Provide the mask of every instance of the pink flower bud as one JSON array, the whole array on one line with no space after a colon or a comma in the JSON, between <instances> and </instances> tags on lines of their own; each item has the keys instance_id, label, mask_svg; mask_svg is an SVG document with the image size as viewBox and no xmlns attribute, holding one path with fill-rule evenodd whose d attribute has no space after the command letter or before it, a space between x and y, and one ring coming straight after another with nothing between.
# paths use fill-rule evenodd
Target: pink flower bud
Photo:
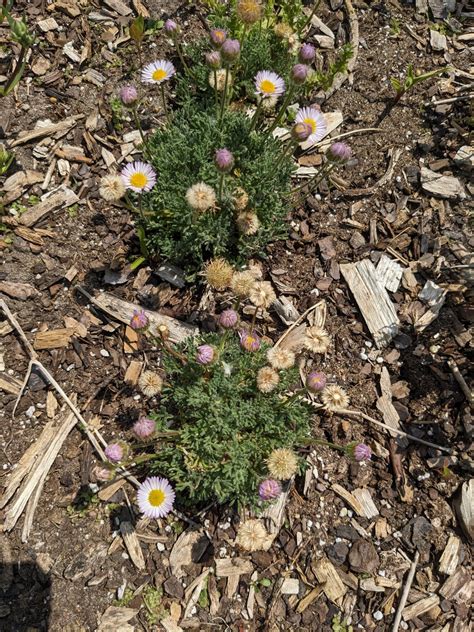
<instances>
[{"instance_id":1,"label":"pink flower bud","mask_svg":"<svg viewBox=\"0 0 474 632\"><path fill-rule=\"evenodd\" d=\"M306 80L308 75L309 69L307 65L303 64L296 64L292 69L291 74L291 78L294 83L298 85L303 84Z\"/></svg>"},{"instance_id":2,"label":"pink flower bud","mask_svg":"<svg viewBox=\"0 0 474 632\"><path fill-rule=\"evenodd\" d=\"M308 123L300 122L294 125L291 131L291 135L293 140L298 143L301 143L307 140L312 133L312 127Z\"/></svg>"},{"instance_id":3,"label":"pink flower bud","mask_svg":"<svg viewBox=\"0 0 474 632\"><path fill-rule=\"evenodd\" d=\"M281 494L282 490L281 486L279 482L273 479L265 479L259 486L259 495L262 500L267 501L272 500L276 498Z\"/></svg>"},{"instance_id":4,"label":"pink flower bud","mask_svg":"<svg viewBox=\"0 0 474 632\"><path fill-rule=\"evenodd\" d=\"M232 309L227 309L220 314L218 321L221 326L226 329L230 329L236 326L238 319L238 315L236 311Z\"/></svg>"},{"instance_id":5,"label":"pink flower bud","mask_svg":"<svg viewBox=\"0 0 474 632\"><path fill-rule=\"evenodd\" d=\"M222 62L220 53L216 50L217 51L213 51L206 53L205 57L206 61L206 63L210 68L215 70L220 68L221 66L221 62Z\"/></svg>"},{"instance_id":6,"label":"pink flower bud","mask_svg":"<svg viewBox=\"0 0 474 632\"><path fill-rule=\"evenodd\" d=\"M132 85L128 85L122 87L120 91L120 97L122 104L129 107L134 105L138 99L138 93L136 88Z\"/></svg>"},{"instance_id":7,"label":"pink flower bud","mask_svg":"<svg viewBox=\"0 0 474 632\"><path fill-rule=\"evenodd\" d=\"M215 352L214 348L210 345L205 345L198 346L197 351L196 360L199 364L203 365L207 365L213 362L215 356Z\"/></svg>"},{"instance_id":8,"label":"pink flower bud","mask_svg":"<svg viewBox=\"0 0 474 632\"><path fill-rule=\"evenodd\" d=\"M141 439L148 439L154 434L156 427L155 421L142 415L138 420L133 427L133 431L136 436Z\"/></svg>"},{"instance_id":9,"label":"pink flower bud","mask_svg":"<svg viewBox=\"0 0 474 632\"><path fill-rule=\"evenodd\" d=\"M336 142L331 145L328 150L327 155L328 160L335 163L344 164L348 162L352 154L352 150L346 143L340 142Z\"/></svg>"},{"instance_id":10,"label":"pink flower bud","mask_svg":"<svg viewBox=\"0 0 474 632\"><path fill-rule=\"evenodd\" d=\"M177 23L173 20L171 19L167 19L169 20L166 20L164 25L164 29L167 34L173 34L177 32L178 31L178 27Z\"/></svg>"},{"instance_id":11,"label":"pink flower bud","mask_svg":"<svg viewBox=\"0 0 474 632\"><path fill-rule=\"evenodd\" d=\"M301 46L299 53L299 62L306 64L311 64L315 57L316 52L314 47L310 44L306 43Z\"/></svg>"},{"instance_id":12,"label":"pink flower bud","mask_svg":"<svg viewBox=\"0 0 474 632\"><path fill-rule=\"evenodd\" d=\"M216 49L218 49L223 45L226 40L227 35L226 31L222 29L217 28L211 30L210 35L211 42Z\"/></svg>"},{"instance_id":13,"label":"pink flower bud","mask_svg":"<svg viewBox=\"0 0 474 632\"><path fill-rule=\"evenodd\" d=\"M234 164L234 159L232 154L227 148L224 148L216 150L214 160L216 166L221 172L225 173L230 172Z\"/></svg>"},{"instance_id":14,"label":"pink flower bud","mask_svg":"<svg viewBox=\"0 0 474 632\"><path fill-rule=\"evenodd\" d=\"M235 39L229 39L224 42L221 48L221 53L222 57L226 62L231 63L235 62L238 58L240 54L240 42Z\"/></svg>"},{"instance_id":15,"label":"pink flower bud","mask_svg":"<svg viewBox=\"0 0 474 632\"><path fill-rule=\"evenodd\" d=\"M309 391L313 393L319 393L325 388L327 380L325 374L318 372L314 371L309 374L306 379L306 386Z\"/></svg>"},{"instance_id":16,"label":"pink flower bud","mask_svg":"<svg viewBox=\"0 0 474 632\"><path fill-rule=\"evenodd\" d=\"M260 347L261 343L260 339L256 333L246 330L240 330L239 333L240 343L241 347L247 351L252 352L258 351Z\"/></svg>"},{"instance_id":17,"label":"pink flower bud","mask_svg":"<svg viewBox=\"0 0 474 632\"><path fill-rule=\"evenodd\" d=\"M133 315L130 321L130 327L135 330L145 329L148 325L148 318L144 310L134 310Z\"/></svg>"},{"instance_id":18,"label":"pink flower bud","mask_svg":"<svg viewBox=\"0 0 474 632\"><path fill-rule=\"evenodd\" d=\"M110 462L116 463L121 461L123 457L123 450L122 446L116 443L117 444L110 444L106 447L104 451L105 455Z\"/></svg>"},{"instance_id":19,"label":"pink flower bud","mask_svg":"<svg viewBox=\"0 0 474 632\"><path fill-rule=\"evenodd\" d=\"M356 445L353 450L353 455L356 461L358 462L371 460L372 452L369 446L365 444L361 443Z\"/></svg>"}]
</instances>

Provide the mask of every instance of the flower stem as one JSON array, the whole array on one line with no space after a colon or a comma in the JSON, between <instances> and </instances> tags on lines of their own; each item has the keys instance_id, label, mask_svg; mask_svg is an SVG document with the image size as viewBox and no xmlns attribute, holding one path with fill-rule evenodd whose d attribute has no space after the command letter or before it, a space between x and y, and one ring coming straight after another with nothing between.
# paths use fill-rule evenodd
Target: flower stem
<instances>
[{"instance_id":1,"label":"flower stem","mask_svg":"<svg viewBox=\"0 0 474 632\"><path fill-rule=\"evenodd\" d=\"M311 23L313 17L320 4L321 0L317 0L308 18L305 22L301 29L298 32L298 39L300 39L302 34Z\"/></svg>"},{"instance_id":2,"label":"flower stem","mask_svg":"<svg viewBox=\"0 0 474 632\"><path fill-rule=\"evenodd\" d=\"M219 120L219 125L221 125L223 119L225 108L227 96L229 69L226 65L226 70L224 87L221 104L221 108Z\"/></svg>"},{"instance_id":3,"label":"flower stem","mask_svg":"<svg viewBox=\"0 0 474 632\"><path fill-rule=\"evenodd\" d=\"M256 125L259 115L261 111L263 102L263 98L261 98L257 105L257 107L252 118L251 123L249 130L249 133L253 131Z\"/></svg>"},{"instance_id":4,"label":"flower stem","mask_svg":"<svg viewBox=\"0 0 474 632\"><path fill-rule=\"evenodd\" d=\"M291 84L286 95L284 99L281 107L273 123L269 129L269 134L271 134L280 122L284 114L289 103L293 96L295 85Z\"/></svg>"},{"instance_id":5,"label":"flower stem","mask_svg":"<svg viewBox=\"0 0 474 632\"><path fill-rule=\"evenodd\" d=\"M220 203L222 200L223 191L225 174L223 173L221 173L219 182L218 191L218 199Z\"/></svg>"},{"instance_id":6,"label":"flower stem","mask_svg":"<svg viewBox=\"0 0 474 632\"><path fill-rule=\"evenodd\" d=\"M218 118L219 114L219 98L217 86L217 74L216 69L213 69L214 83L214 88L216 107L216 115Z\"/></svg>"},{"instance_id":7,"label":"flower stem","mask_svg":"<svg viewBox=\"0 0 474 632\"><path fill-rule=\"evenodd\" d=\"M142 128L141 123L138 116L137 108L133 106L132 112L135 123L139 131L144 148L145 152L143 152L147 154L147 157L150 157L150 152L149 147Z\"/></svg>"},{"instance_id":8,"label":"flower stem","mask_svg":"<svg viewBox=\"0 0 474 632\"><path fill-rule=\"evenodd\" d=\"M146 243L146 235L144 226L145 222L145 219L143 211L143 198L142 194L139 194L139 207L138 207L141 223L137 228L137 232L139 239L140 245L140 249L143 256L147 258L149 253L148 254L148 249Z\"/></svg>"},{"instance_id":9,"label":"flower stem","mask_svg":"<svg viewBox=\"0 0 474 632\"><path fill-rule=\"evenodd\" d=\"M162 82L160 85L162 99L163 107L166 119L168 124L170 124L170 119L169 114L167 108L167 104L164 85Z\"/></svg>"},{"instance_id":10,"label":"flower stem","mask_svg":"<svg viewBox=\"0 0 474 632\"><path fill-rule=\"evenodd\" d=\"M284 159L284 158L299 144L294 142L294 141L290 139L289 143L285 147L275 165L276 167L280 166Z\"/></svg>"},{"instance_id":11,"label":"flower stem","mask_svg":"<svg viewBox=\"0 0 474 632\"><path fill-rule=\"evenodd\" d=\"M190 70L184 58L184 56L180 41L179 41L178 37L173 37L173 38L180 61L186 74L189 74L192 78L193 74Z\"/></svg>"}]
</instances>

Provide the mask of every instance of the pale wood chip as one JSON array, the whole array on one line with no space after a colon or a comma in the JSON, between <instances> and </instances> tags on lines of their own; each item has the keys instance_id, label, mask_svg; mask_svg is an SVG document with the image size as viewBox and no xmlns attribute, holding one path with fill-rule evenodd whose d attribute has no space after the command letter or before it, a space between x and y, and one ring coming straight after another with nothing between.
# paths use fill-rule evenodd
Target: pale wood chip
<instances>
[{"instance_id":1,"label":"pale wood chip","mask_svg":"<svg viewBox=\"0 0 474 632\"><path fill-rule=\"evenodd\" d=\"M79 200L78 196L70 189L64 186L64 188L54 193L46 198L41 202L24 213L19 219L19 223L25 226L31 227L51 212L60 208L64 209L78 202Z\"/></svg>"},{"instance_id":2,"label":"pale wood chip","mask_svg":"<svg viewBox=\"0 0 474 632\"><path fill-rule=\"evenodd\" d=\"M369 330L372 334L376 345L380 348L384 348L399 331L399 320L394 307L385 288L381 284L378 279L375 267L369 258L352 264L341 264L340 269L356 301Z\"/></svg>"},{"instance_id":3,"label":"pale wood chip","mask_svg":"<svg viewBox=\"0 0 474 632\"><path fill-rule=\"evenodd\" d=\"M347 591L347 590L332 563L326 558L322 558L313 565L314 572L319 583L322 584L322 588L328 599L340 607L342 604L342 600Z\"/></svg>"},{"instance_id":4,"label":"pale wood chip","mask_svg":"<svg viewBox=\"0 0 474 632\"><path fill-rule=\"evenodd\" d=\"M11 148L46 136L54 136L59 137L64 135L77 124L78 121L84 118L84 114L78 114L65 119L61 122L37 127L32 130L20 132L16 140L9 144Z\"/></svg>"},{"instance_id":5,"label":"pale wood chip","mask_svg":"<svg viewBox=\"0 0 474 632\"><path fill-rule=\"evenodd\" d=\"M446 575L453 575L459 565L461 541L455 534L451 534L439 561L439 572Z\"/></svg>"},{"instance_id":6,"label":"pale wood chip","mask_svg":"<svg viewBox=\"0 0 474 632\"><path fill-rule=\"evenodd\" d=\"M127 623L138 614L138 609L128 608L123 607L109 606L102 616L100 620L97 632L134 632L135 627Z\"/></svg>"},{"instance_id":7,"label":"pale wood chip","mask_svg":"<svg viewBox=\"0 0 474 632\"><path fill-rule=\"evenodd\" d=\"M252 562L243 558L219 558L215 560L216 577L229 577L237 575L237 576L253 572L254 566Z\"/></svg>"},{"instance_id":8,"label":"pale wood chip","mask_svg":"<svg viewBox=\"0 0 474 632\"><path fill-rule=\"evenodd\" d=\"M18 396L21 390L22 381L15 378L6 373L2 372L0 374L0 390Z\"/></svg>"},{"instance_id":9,"label":"pale wood chip","mask_svg":"<svg viewBox=\"0 0 474 632\"><path fill-rule=\"evenodd\" d=\"M123 521L120 525L120 531L128 553L133 563L139 570L143 570L145 567L145 560L143 554L137 535L133 526L129 521Z\"/></svg>"},{"instance_id":10,"label":"pale wood chip","mask_svg":"<svg viewBox=\"0 0 474 632\"><path fill-rule=\"evenodd\" d=\"M33 346L35 350L52 349L66 347L69 345L71 337L74 333L73 329L64 328L64 329L49 330L44 332L39 332L36 334Z\"/></svg>"},{"instance_id":11,"label":"pale wood chip","mask_svg":"<svg viewBox=\"0 0 474 632\"><path fill-rule=\"evenodd\" d=\"M39 291L29 284L8 282L9 281L0 281L0 293L3 293L12 298L24 301L32 297L36 297L41 295Z\"/></svg>"},{"instance_id":12,"label":"pale wood chip","mask_svg":"<svg viewBox=\"0 0 474 632\"><path fill-rule=\"evenodd\" d=\"M440 600L437 595L432 595L432 596L422 599L408 606L403 609L402 616L405 621L408 621L425 613L435 606L439 604Z\"/></svg>"},{"instance_id":13,"label":"pale wood chip","mask_svg":"<svg viewBox=\"0 0 474 632\"><path fill-rule=\"evenodd\" d=\"M125 383L131 386L136 386L143 367L143 362L134 360L132 360L126 371L124 378Z\"/></svg>"}]
</instances>

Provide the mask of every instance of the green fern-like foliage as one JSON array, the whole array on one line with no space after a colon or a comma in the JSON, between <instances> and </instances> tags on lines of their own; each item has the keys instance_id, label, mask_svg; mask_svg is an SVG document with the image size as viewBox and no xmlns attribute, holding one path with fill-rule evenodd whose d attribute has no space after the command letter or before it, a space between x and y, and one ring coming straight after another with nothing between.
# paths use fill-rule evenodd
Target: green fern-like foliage
<instances>
[{"instance_id":1,"label":"green fern-like foliage","mask_svg":"<svg viewBox=\"0 0 474 632\"><path fill-rule=\"evenodd\" d=\"M287 213L284 197L290 190L291 163L287 158L278 164L281 155L280 142L263 133L250 131L250 120L241 112L227 110L222 127L218 128L214 109L197 108L192 99L176 112L171 126L157 132L150 141L152 162L159 175L159 183L146 198L146 231L150 247L166 260L184 266L191 273L201 268L204 261L215 256L222 256L237 262L256 252L260 252L268 242L282 237L285 233L284 219ZM213 162L215 150L226 146L235 156L235 168L225 179L223 200L215 211L197 212L188 205L185 198L187 189L201 180L218 191L220 175ZM256 235L242 237L237 230L232 195L237 187L242 187L249 195L249 208L257 213L261 226Z\"/></svg>"},{"instance_id":2,"label":"green fern-like foliage","mask_svg":"<svg viewBox=\"0 0 474 632\"><path fill-rule=\"evenodd\" d=\"M266 365L266 349L264 344L259 351L251 353L240 348L237 333L232 332L231 337L223 340L215 333L185 344L181 350L190 361L183 367L180 362L167 356L165 363L167 387L163 391L159 409L153 416L165 436L155 457L147 467L153 471L170 479L183 500L192 504L216 500L220 503L233 502L252 505L256 503L259 482L268 476L265 460L277 448L294 448L304 443L309 437L311 407L303 401L285 399L285 394L298 382L298 370L295 368L280 372L280 382L274 392L263 394L256 387L256 376L259 369ZM221 349L219 360L204 368L194 360L197 346L203 342Z\"/></svg>"}]
</instances>

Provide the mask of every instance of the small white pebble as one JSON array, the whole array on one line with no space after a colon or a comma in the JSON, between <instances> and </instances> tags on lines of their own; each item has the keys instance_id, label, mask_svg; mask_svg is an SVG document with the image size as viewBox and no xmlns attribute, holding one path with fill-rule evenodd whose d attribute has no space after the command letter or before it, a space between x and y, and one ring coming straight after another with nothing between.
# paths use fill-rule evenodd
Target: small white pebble
<instances>
[{"instance_id":1,"label":"small white pebble","mask_svg":"<svg viewBox=\"0 0 474 632\"><path fill-rule=\"evenodd\" d=\"M340 511L339 516L342 517L346 517L348 515L348 511L346 507L343 507Z\"/></svg>"},{"instance_id":2,"label":"small white pebble","mask_svg":"<svg viewBox=\"0 0 474 632\"><path fill-rule=\"evenodd\" d=\"M166 548L164 544L160 542L159 543L158 541L157 546L158 551L163 552L165 549Z\"/></svg>"},{"instance_id":3,"label":"small white pebble","mask_svg":"<svg viewBox=\"0 0 474 632\"><path fill-rule=\"evenodd\" d=\"M373 618L377 621L381 621L383 618L383 614L382 612L378 610L373 614Z\"/></svg>"},{"instance_id":4,"label":"small white pebble","mask_svg":"<svg viewBox=\"0 0 474 632\"><path fill-rule=\"evenodd\" d=\"M351 518L353 517L353 511L351 510L347 510L347 516Z\"/></svg>"},{"instance_id":5,"label":"small white pebble","mask_svg":"<svg viewBox=\"0 0 474 632\"><path fill-rule=\"evenodd\" d=\"M110 357L110 355L108 351L104 349L101 349L100 351L100 355L104 357Z\"/></svg>"},{"instance_id":6,"label":"small white pebble","mask_svg":"<svg viewBox=\"0 0 474 632\"><path fill-rule=\"evenodd\" d=\"M308 518L307 523L307 527L308 529L312 527L313 525L313 524L312 520L309 520Z\"/></svg>"},{"instance_id":7,"label":"small white pebble","mask_svg":"<svg viewBox=\"0 0 474 632\"><path fill-rule=\"evenodd\" d=\"M26 411L25 413L27 417L31 418L34 414L36 409L35 410L35 406L30 406Z\"/></svg>"}]
</instances>

